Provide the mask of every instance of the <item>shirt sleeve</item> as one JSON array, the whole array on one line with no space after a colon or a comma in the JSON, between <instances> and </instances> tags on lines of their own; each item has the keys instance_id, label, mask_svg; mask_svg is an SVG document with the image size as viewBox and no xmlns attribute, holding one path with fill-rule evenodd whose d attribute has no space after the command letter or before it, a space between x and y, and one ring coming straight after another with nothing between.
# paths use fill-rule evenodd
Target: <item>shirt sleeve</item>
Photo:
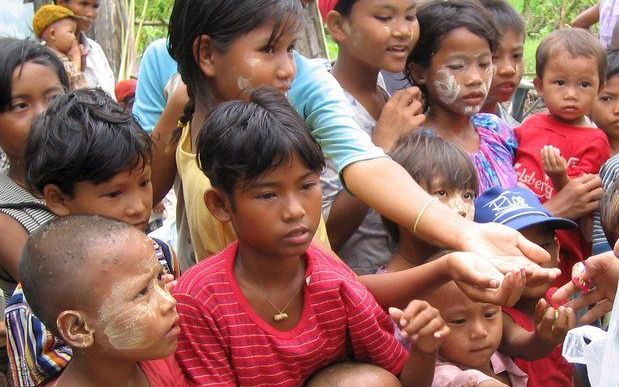
<instances>
[{"instance_id":1,"label":"shirt sleeve","mask_svg":"<svg viewBox=\"0 0 619 387\"><path fill-rule=\"evenodd\" d=\"M354 120L351 106L339 84L320 64L312 61L295 52L295 57L297 68L297 74L288 93L288 97L292 105L305 120L312 131L314 137L320 145L326 156L332 160L338 173L341 174L345 167L355 162L381 157L386 157L382 149L373 144L369 135L362 130Z\"/></svg>"},{"instance_id":2,"label":"shirt sleeve","mask_svg":"<svg viewBox=\"0 0 619 387\"><path fill-rule=\"evenodd\" d=\"M202 386L219 386L236 385L236 380L229 361L225 333L220 331L215 322L216 318L201 303L191 296L183 293L174 295L177 301L177 308L180 318L179 324L181 328L176 355L180 365L191 382Z\"/></svg>"},{"instance_id":3,"label":"shirt sleeve","mask_svg":"<svg viewBox=\"0 0 619 387\"><path fill-rule=\"evenodd\" d=\"M576 165L571 166L568 159L568 175L571 177L576 177L584 174L599 173L601 167L611 156L610 146L605 135L600 131L599 135L588 140L583 148L578 151L581 157Z\"/></svg>"}]
</instances>

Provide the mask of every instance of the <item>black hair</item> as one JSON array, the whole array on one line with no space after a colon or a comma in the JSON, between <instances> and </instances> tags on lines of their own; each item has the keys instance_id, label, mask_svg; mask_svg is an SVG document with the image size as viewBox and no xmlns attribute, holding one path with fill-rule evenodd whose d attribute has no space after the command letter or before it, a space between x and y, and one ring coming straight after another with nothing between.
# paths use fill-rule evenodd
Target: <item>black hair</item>
<instances>
[{"instance_id":1,"label":"black hair","mask_svg":"<svg viewBox=\"0 0 619 387\"><path fill-rule=\"evenodd\" d=\"M347 17L350 13L354 4L359 0L339 0L333 8L333 10L337 11L338 12L342 15Z\"/></svg>"},{"instance_id":2,"label":"black hair","mask_svg":"<svg viewBox=\"0 0 619 387\"><path fill-rule=\"evenodd\" d=\"M141 233L131 225L117 220L95 215L69 215L54 219L30 234L22 251L19 266L20 279L24 294L33 312L53 334L59 337L56 321L58 314L65 310L83 308L84 297L75 297L89 291L91 277L82 273L85 267L92 267L104 260L109 258L108 254L112 253L115 245L110 243L125 233ZM106 244L112 251L101 249L97 242Z\"/></svg>"},{"instance_id":3,"label":"black hair","mask_svg":"<svg viewBox=\"0 0 619 387\"><path fill-rule=\"evenodd\" d=\"M45 66L53 70L57 75L65 90L69 90L69 79L62 63L58 57L49 49L33 40L27 39L22 40L11 38L0 38L0 113L4 113L10 109L11 105L12 85L14 70L20 68L26 63L29 62Z\"/></svg>"},{"instance_id":4,"label":"black hair","mask_svg":"<svg viewBox=\"0 0 619 387\"><path fill-rule=\"evenodd\" d=\"M67 195L74 195L74 184L83 181L91 181L96 184L109 180L119 172L150 164L153 144L150 137L138 124L133 115L122 108L108 95L100 89L79 89L58 97L51 103L45 112L34 121L28 139L25 152L26 182L35 191L41 193L46 185L55 184Z\"/></svg>"},{"instance_id":5,"label":"black hair","mask_svg":"<svg viewBox=\"0 0 619 387\"><path fill-rule=\"evenodd\" d=\"M489 13L492 17L497 28L502 32L512 31L522 36L524 40L526 33L526 27L524 19L522 17L507 0L478 0L481 4Z\"/></svg>"},{"instance_id":6,"label":"black hair","mask_svg":"<svg viewBox=\"0 0 619 387\"><path fill-rule=\"evenodd\" d=\"M608 187L604 189L604 192L600 201L600 211L601 225L609 245L612 249L615 244L619 235L615 234L616 231L619 227L619 180L616 180Z\"/></svg>"},{"instance_id":7,"label":"black hair","mask_svg":"<svg viewBox=\"0 0 619 387\"><path fill-rule=\"evenodd\" d=\"M619 75L619 50L609 50L607 53L607 68L605 76L607 81L614 76Z\"/></svg>"},{"instance_id":8,"label":"black hair","mask_svg":"<svg viewBox=\"0 0 619 387\"><path fill-rule=\"evenodd\" d=\"M279 39L284 32L292 28L298 30L304 21L302 3L298 0L175 0L169 23L168 49L170 54L178 64L178 70L183 82L187 85L189 100L180 123L186 124L190 119L195 109L195 97L210 103L213 98L208 79L203 73L197 60L197 56L200 48L197 43L200 36L207 35L211 38L213 46L219 51L226 52L235 40L241 36L247 34L269 21L274 21L274 28L268 45L272 45Z\"/></svg>"},{"instance_id":9,"label":"black hair","mask_svg":"<svg viewBox=\"0 0 619 387\"><path fill-rule=\"evenodd\" d=\"M438 136L431 129L422 129L418 131L400 138L389 154L392 159L403 167L417 183L426 190L430 189L435 179L441 179L442 187L448 190L462 190L471 189L477 196L479 189L479 183L476 168L467 153L458 145ZM398 225L383 216L383 222L387 230L396 242L400 239Z\"/></svg>"},{"instance_id":10,"label":"black hair","mask_svg":"<svg viewBox=\"0 0 619 387\"><path fill-rule=\"evenodd\" d=\"M415 46L407 58L406 65L406 75L410 81L414 83L410 67L414 63L425 69L429 67L433 56L438 52L443 39L454 30L464 27L472 33L486 40L492 52L496 51L499 39L501 35L492 20L492 16L477 2L473 0L432 0L421 4L417 11L417 18L419 22L420 32L419 38Z\"/></svg>"},{"instance_id":11,"label":"black hair","mask_svg":"<svg viewBox=\"0 0 619 387\"><path fill-rule=\"evenodd\" d=\"M239 182L241 190L269 171L282 165L296 155L313 171L320 172L326 164L321 149L304 121L291 106L285 96L273 87L260 87L253 92L249 102L237 101L226 102L217 107L207 119L199 135L197 146L197 156L200 168L210 180L212 186L221 189L231 195Z\"/></svg>"}]
</instances>

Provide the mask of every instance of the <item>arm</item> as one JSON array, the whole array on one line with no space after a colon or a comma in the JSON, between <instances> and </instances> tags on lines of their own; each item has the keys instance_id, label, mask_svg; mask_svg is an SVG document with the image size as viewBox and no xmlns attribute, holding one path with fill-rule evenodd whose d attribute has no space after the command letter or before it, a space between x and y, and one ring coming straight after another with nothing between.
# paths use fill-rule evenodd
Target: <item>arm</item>
<instances>
[{"instance_id":1,"label":"arm","mask_svg":"<svg viewBox=\"0 0 619 387\"><path fill-rule=\"evenodd\" d=\"M335 251L339 251L350 237L352 236L362 223L368 212L368 206L347 192L343 188L336 196L332 203L326 223L331 248Z\"/></svg>"},{"instance_id":2,"label":"arm","mask_svg":"<svg viewBox=\"0 0 619 387\"><path fill-rule=\"evenodd\" d=\"M28 235L26 230L14 219L0 212L0 235L0 266L7 270L11 277L17 281L19 281L19 261L22 250L26 242Z\"/></svg>"},{"instance_id":3,"label":"arm","mask_svg":"<svg viewBox=\"0 0 619 387\"><path fill-rule=\"evenodd\" d=\"M599 207L599 201L603 192L600 178L596 175L587 174L571 179L565 187L554 195L551 199L543 204L553 216L573 219L577 219L593 211Z\"/></svg>"},{"instance_id":4,"label":"arm","mask_svg":"<svg viewBox=\"0 0 619 387\"><path fill-rule=\"evenodd\" d=\"M582 28L589 29L591 26L599 21L600 13L600 4L596 2L596 4L587 9L581 13L572 21L571 26L575 28Z\"/></svg>"}]
</instances>

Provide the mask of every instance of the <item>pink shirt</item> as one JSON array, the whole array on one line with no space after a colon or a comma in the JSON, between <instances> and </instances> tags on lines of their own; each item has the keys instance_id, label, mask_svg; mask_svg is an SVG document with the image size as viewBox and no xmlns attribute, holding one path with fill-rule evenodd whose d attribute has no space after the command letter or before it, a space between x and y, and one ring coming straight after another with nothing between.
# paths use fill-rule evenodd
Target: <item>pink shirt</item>
<instances>
[{"instance_id":1,"label":"pink shirt","mask_svg":"<svg viewBox=\"0 0 619 387\"><path fill-rule=\"evenodd\" d=\"M445 362L438 360L436 366L432 387L459 387L465 385L470 386L474 386L487 380L492 380L493 378L476 369L468 369L464 370L457 366L449 362ZM516 365L509 357L496 351L492 356L490 360L495 374L506 372L512 387L527 387L528 376L521 370Z\"/></svg>"},{"instance_id":2,"label":"pink shirt","mask_svg":"<svg viewBox=\"0 0 619 387\"><path fill-rule=\"evenodd\" d=\"M238 245L237 241L217 255L194 266L180 278L175 289L181 329L176 357L191 382L201 385L301 386L312 374L326 366L353 356L354 360L378 365L398 375L408 357L408 353L394 338L391 320L363 285L357 281L353 272L341 261L318 247L312 246L307 251L306 285L304 289L304 307L300 321L291 331L280 331L262 320L251 307L240 288L233 271Z\"/></svg>"}]
</instances>

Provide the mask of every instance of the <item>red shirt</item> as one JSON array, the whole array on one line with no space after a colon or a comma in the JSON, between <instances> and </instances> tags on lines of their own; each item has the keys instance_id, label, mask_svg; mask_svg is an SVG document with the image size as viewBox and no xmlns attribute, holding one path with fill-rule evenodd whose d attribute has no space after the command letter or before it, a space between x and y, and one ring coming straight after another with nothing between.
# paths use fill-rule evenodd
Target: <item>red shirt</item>
<instances>
[{"instance_id":1,"label":"red shirt","mask_svg":"<svg viewBox=\"0 0 619 387\"><path fill-rule=\"evenodd\" d=\"M279 331L261 319L252 308L240 289L233 270L238 245L237 241L217 255L194 266L180 278L175 289L181 329L176 356L185 372L198 385L300 386L314 373L324 367L346 358L348 342L356 360L378 365L398 375L408 357L408 353L394 337L392 324L390 319L363 285L357 281L354 273L341 261L318 247L312 246L307 251L306 285L304 289L304 305L301 319L291 331Z\"/></svg>"},{"instance_id":2,"label":"red shirt","mask_svg":"<svg viewBox=\"0 0 619 387\"><path fill-rule=\"evenodd\" d=\"M538 195L542 204L555 195L555 191L551 179L544 173L541 150L544 145L552 145L560 149L562 156L567 160L568 168L568 176L572 178L585 174L597 174L603 164L611 155L610 146L604 132L598 128L586 127L577 127L560 122L548 114L537 114L526 120L521 127L515 130L519 145L514 166L517 173L519 182L524 184ZM579 230L558 230L557 235L561 246L559 267L563 273L557 282L561 285L569 281L573 264L591 255L591 242L587 241Z\"/></svg>"},{"instance_id":3,"label":"red shirt","mask_svg":"<svg viewBox=\"0 0 619 387\"><path fill-rule=\"evenodd\" d=\"M174 355L172 355L166 358L140 362L140 367L146 376L151 387L168 387L172 386L179 387L185 387L194 386L187 379Z\"/></svg>"},{"instance_id":4,"label":"red shirt","mask_svg":"<svg viewBox=\"0 0 619 387\"><path fill-rule=\"evenodd\" d=\"M562 346L557 346L547 357L533 361L528 361L516 358L514 360L517 366L529 376L528 387L565 387L574 386L573 379L574 368L562 356ZM518 325L530 332L535 330L534 322L525 313L515 308L504 308L501 309L506 314Z\"/></svg>"}]
</instances>

